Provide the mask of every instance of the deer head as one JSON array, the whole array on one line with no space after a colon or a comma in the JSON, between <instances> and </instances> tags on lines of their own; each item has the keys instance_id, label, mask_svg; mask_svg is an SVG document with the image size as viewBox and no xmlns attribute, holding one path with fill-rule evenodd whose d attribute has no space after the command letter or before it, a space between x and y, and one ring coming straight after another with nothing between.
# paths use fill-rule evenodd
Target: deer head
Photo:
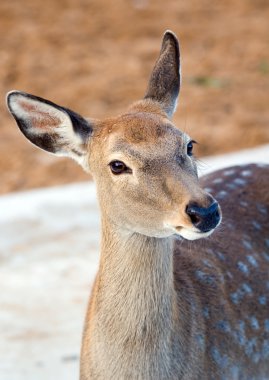
<instances>
[{"instance_id":1,"label":"deer head","mask_svg":"<svg viewBox=\"0 0 269 380\"><path fill-rule=\"evenodd\" d=\"M163 237L177 234L189 240L209 236L220 222L220 209L216 201L199 186L196 164L192 152L194 141L186 134L182 132L173 125L171 118L175 110L180 87L180 68L178 40L172 32L168 31L164 35L160 53L151 75L146 93L143 99L131 105L127 112L119 116L102 120L88 120L68 109L41 98L18 91L13 91L8 94L7 101L8 107L23 134L38 147L57 155L72 157L86 170L91 172L96 182L102 216L116 228L124 232L144 234L148 236Z\"/></svg>"}]
</instances>

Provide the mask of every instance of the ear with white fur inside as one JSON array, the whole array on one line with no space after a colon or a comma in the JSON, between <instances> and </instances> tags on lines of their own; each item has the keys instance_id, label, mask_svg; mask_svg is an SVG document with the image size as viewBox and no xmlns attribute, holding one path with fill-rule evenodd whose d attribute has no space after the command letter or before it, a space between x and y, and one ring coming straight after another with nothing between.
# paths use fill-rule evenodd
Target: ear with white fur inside
<instances>
[{"instance_id":1,"label":"ear with white fur inside","mask_svg":"<svg viewBox=\"0 0 269 380\"><path fill-rule=\"evenodd\" d=\"M88 121L74 112L66 108L57 105L47 100L19 91L10 91L7 96L7 103L9 110L16 121L21 131L26 137L31 142L42 149L60 156L68 156L74 159L86 169L87 167L85 160L87 149L87 144L92 132L92 128Z\"/></svg>"}]
</instances>

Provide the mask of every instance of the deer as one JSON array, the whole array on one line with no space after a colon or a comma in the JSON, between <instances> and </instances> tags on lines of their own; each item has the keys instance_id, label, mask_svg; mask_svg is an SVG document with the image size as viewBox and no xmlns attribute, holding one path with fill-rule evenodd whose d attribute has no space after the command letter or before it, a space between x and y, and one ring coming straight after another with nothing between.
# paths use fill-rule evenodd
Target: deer
<instances>
[{"instance_id":1,"label":"deer","mask_svg":"<svg viewBox=\"0 0 269 380\"><path fill-rule=\"evenodd\" d=\"M86 317L81 349L80 380L124 380L128 379L143 380L269 380L269 165L260 164L239 165L222 169L198 178L197 163L193 152L195 141L172 123L181 84L179 43L175 34L169 30L164 33L159 56L151 74L145 96L132 104L123 114L102 120L87 119L72 111L42 98L14 90L7 94L7 105L22 133L36 146L57 156L67 156L74 159L93 176L96 186L101 218L100 263L92 291Z\"/></svg>"}]
</instances>

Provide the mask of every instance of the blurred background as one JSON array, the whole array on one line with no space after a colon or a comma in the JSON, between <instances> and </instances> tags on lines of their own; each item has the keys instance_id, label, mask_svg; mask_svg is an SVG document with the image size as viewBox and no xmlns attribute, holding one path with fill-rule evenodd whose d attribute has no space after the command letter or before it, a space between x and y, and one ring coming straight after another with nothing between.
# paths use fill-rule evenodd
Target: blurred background
<instances>
[{"instance_id":1,"label":"blurred background","mask_svg":"<svg viewBox=\"0 0 269 380\"><path fill-rule=\"evenodd\" d=\"M197 155L203 156L226 152L259 145L269 141L269 113L268 100L269 78L269 6L267 0L226 0L222 1L202 0L150 0L57 0L17 0L7 1L0 1L0 73L1 77L0 90L2 100L0 104L1 121L0 146L0 194L4 193L77 181L87 180L88 176L70 160L55 158L30 145L16 127L14 121L7 112L4 101L5 93L12 89L18 89L43 97L70 108L87 117L101 118L122 112L129 103L143 97L149 75L159 51L163 32L169 28L179 36L181 46L183 81L179 105L174 121L178 127L188 132L198 142Z\"/></svg>"}]
</instances>

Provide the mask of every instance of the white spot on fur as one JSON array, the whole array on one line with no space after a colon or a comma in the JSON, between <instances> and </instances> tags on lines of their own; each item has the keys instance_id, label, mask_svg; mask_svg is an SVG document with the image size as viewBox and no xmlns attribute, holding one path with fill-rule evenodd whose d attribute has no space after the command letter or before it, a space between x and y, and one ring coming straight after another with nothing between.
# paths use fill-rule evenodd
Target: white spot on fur
<instances>
[{"instance_id":1,"label":"white spot on fur","mask_svg":"<svg viewBox=\"0 0 269 380\"><path fill-rule=\"evenodd\" d=\"M226 187L231 190L235 190L237 187L238 186L234 183L230 183L226 184Z\"/></svg>"},{"instance_id":2,"label":"white spot on fur","mask_svg":"<svg viewBox=\"0 0 269 380\"><path fill-rule=\"evenodd\" d=\"M222 261L226 261L224 260L226 259L224 254L222 252L218 251L216 251L216 254L218 258Z\"/></svg>"},{"instance_id":3,"label":"white spot on fur","mask_svg":"<svg viewBox=\"0 0 269 380\"><path fill-rule=\"evenodd\" d=\"M243 170L241 173L241 175L247 177L247 176L251 176L252 174L253 173L249 170Z\"/></svg>"},{"instance_id":4,"label":"white spot on fur","mask_svg":"<svg viewBox=\"0 0 269 380\"><path fill-rule=\"evenodd\" d=\"M265 319L264 322L264 330L269 333L269 319Z\"/></svg>"},{"instance_id":5,"label":"white spot on fur","mask_svg":"<svg viewBox=\"0 0 269 380\"><path fill-rule=\"evenodd\" d=\"M219 192L217 196L217 197L221 198L221 199L226 197L227 196L227 192L223 190Z\"/></svg>"},{"instance_id":6,"label":"white spot on fur","mask_svg":"<svg viewBox=\"0 0 269 380\"><path fill-rule=\"evenodd\" d=\"M249 274L249 270L247 265L241 261L238 261L237 264L238 269L243 273L247 275Z\"/></svg>"},{"instance_id":7,"label":"white spot on fur","mask_svg":"<svg viewBox=\"0 0 269 380\"><path fill-rule=\"evenodd\" d=\"M249 250L252 250L252 245L249 241L245 240L242 241L244 247Z\"/></svg>"},{"instance_id":8,"label":"white spot on fur","mask_svg":"<svg viewBox=\"0 0 269 380\"><path fill-rule=\"evenodd\" d=\"M223 182L223 179L221 178L217 178L213 180L213 182L214 184L218 184Z\"/></svg>"},{"instance_id":9,"label":"white spot on fur","mask_svg":"<svg viewBox=\"0 0 269 380\"><path fill-rule=\"evenodd\" d=\"M252 316L248 318L249 320L250 326L251 326L253 330L257 330L261 327L259 327L259 323L256 317L254 316Z\"/></svg>"},{"instance_id":10,"label":"white spot on fur","mask_svg":"<svg viewBox=\"0 0 269 380\"><path fill-rule=\"evenodd\" d=\"M241 186L242 184L242 186L246 184L246 181L245 180L240 178L236 178L234 181L234 183Z\"/></svg>"},{"instance_id":11,"label":"white spot on fur","mask_svg":"<svg viewBox=\"0 0 269 380\"><path fill-rule=\"evenodd\" d=\"M229 271L226 272L227 277L230 277L228 278L233 279L233 276L231 272Z\"/></svg>"},{"instance_id":12,"label":"white spot on fur","mask_svg":"<svg viewBox=\"0 0 269 380\"><path fill-rule=\"evenodd\" d=\"M200 270L196 270L195 272L195 276L200 283L207 285L213 285L215 282L216 278L212 275L204 272Z\"/></svg>"},{"instance_id":13,"label":"white spot on fur","mask_svg":"<svg viewBox=\"0 0 269 380\"><path fill-rule=\"evenodd\" d=\"M260 230L261 230L261 226L260 223L259 223L256 221L252 221L252 225L253 225L255 229Z\"/></svg>"},{"instance_id":14,"label":"white spot on fur","mask_svg":"<svg viewBox=\"0 0 269 380\"><path fill-rule=\"evenodd\" d=\"M256 259L251 255L247 255L246 257L248 261L252 266L257 268L258 267L258 263Z\"/></svg>"},{"instance_id":15,"label":"white spot on fur","mask_svg":"<svg viewBox=\"0 0 269 380\"><path fill-rule=\"evenodd\" d=\"M267 207L265 205L258 203L256 205L258 211L263 214L266 215L267 213Z\"/></svg>"},{"instance_id":16,"label":"white spot on fur","mask_svg":"<svg viewBox=\"0 0 269 380\"><path fill-rule=\"evenodd\" d=\"M222 173L226 176L229 176L234 174L235 172L235 170L233 169L229 169L227 170L226 170Z\"/></svg>"},{"instance_id":17,"label":"white spot on fur","mask_svg":"<svg viewBox=\"0 0 269 380\"><path fill-rule=\"evenodd\" d=\"M265 305L267 304L267 297L264 295L258 297L259 304L264 306Z\"/></svg>"},{"instance_id":18,"label":"white spot on fur","mask_svg":"<svg viewBox=\"0 0 269 380\"><path fill-rule=\"evenodd\" d=\"M221 368L226 368L229 364L229 358L226 354L222 354L217 347L213 346L210 351L211 351L211 356L217 365Z\"/></svg>"},{"instance_id":19,"label":"white spot on fur","mask_svg":"<svg viewBox=\"0 0 269 380\"><path fill-rule=\"evenodd\" d=\"M251 296L253 292L252 293L252 289L247 283L243 283L237 290L237 291L230 294L230 297L231 299L234 304L239 304L239 302L241 302L245 296Z\"/></svg>"}]
</instances>

